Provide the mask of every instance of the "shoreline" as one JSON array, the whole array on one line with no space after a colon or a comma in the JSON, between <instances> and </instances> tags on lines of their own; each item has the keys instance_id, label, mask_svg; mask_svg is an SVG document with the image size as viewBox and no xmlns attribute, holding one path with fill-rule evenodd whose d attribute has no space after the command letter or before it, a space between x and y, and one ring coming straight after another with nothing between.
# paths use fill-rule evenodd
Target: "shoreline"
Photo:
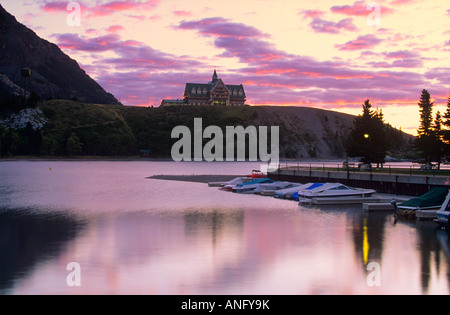
<instances>
[{"instance_id":1,"label":"shoreline","mask_svg":"<svg viewBox=\"0 0 450 315\"><path fill-rule=\"evenodd\" d=\"M237 177L241 177L244 175L153 175L155 176L146 177L146 179L162 180L169 181L179 181L183 182L202 183L206 184L210 182L225 182L233 179Z\"/></svg>"}]
</instances>

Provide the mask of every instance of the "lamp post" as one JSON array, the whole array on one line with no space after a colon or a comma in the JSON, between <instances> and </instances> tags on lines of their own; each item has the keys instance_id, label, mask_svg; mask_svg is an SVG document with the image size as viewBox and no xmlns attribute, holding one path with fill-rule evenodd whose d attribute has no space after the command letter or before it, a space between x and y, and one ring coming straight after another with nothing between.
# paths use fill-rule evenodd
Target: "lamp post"
<instances>
[{"instance_id":1,"label":"lamp post","mask_svg":"<svg viewBox=\"0 0 450 315\"><path fill-rule=\"evenodd\" d=\"M368 140L368 163L370 166L371 168L371 162L372 164L371 159L371 137L369 133L365 133L364 136L364 138Z\"/></svg>"}]
</instances>

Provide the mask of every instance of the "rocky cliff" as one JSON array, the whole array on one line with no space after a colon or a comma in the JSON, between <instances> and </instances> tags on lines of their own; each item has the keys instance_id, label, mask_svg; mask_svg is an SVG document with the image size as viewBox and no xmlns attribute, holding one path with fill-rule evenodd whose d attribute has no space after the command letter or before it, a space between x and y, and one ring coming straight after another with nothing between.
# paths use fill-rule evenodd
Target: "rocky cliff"
<instances>
[{"instance_id":1,"label":"rocky cliff","mask_svg":"<svg viewBox=\"0 0 450 315\"><path fill-rule=\"evenodd\" d=\"M21 68L28 68L32 70L32 75L28 83L28 91L34 91L43 99L76 99L81 102L104 104L119 104L118 100L111 94L107 92L81 69L77 62L61 51L59 47L41 38L35 33L20 23L0 5L0 73L2 80L0 80L0 98L4 98L9 93L18 94L24 88L25 82L21 74Z\"/></svg>"}]
</instances>

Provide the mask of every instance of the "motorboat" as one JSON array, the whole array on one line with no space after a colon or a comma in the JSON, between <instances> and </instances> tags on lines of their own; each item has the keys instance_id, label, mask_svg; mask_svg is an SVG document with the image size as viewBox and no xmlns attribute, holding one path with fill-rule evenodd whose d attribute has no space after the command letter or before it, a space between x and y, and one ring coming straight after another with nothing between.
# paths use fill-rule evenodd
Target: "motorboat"
<instances>
[{"instance_id":1,"label":"motorboat","mask_svg":"<svg viewBox=\"0 0 450 315\"><path fill-rule=\"evenodd\" d=\"M299 193L303 191L306 191L315 189L324 185L324 183L308 183L299 187L298 191L297 191L292 194L291 195L289 199L291 199L295 201L299 201L300 197L299 198Z\"/></svg>"},{"instance_id":2,"label":"motorboat","mask_svg":"<svg viewBox=\"0 0 450 315\"><path fill-rule=\"evenodd\" d=\"M247 194L251 193L262 184L267 184L274 183L274 181L268 178L262 178L260 179L256 179L248 182L235 185L229 185L225 186L225 190L234 192L235 193L243 193Z\"/></svg>"},{"instance_id":3,"label":"motorboat","mask_svg":"<svg viewBox=\"0 0 450 315\"><path fill-rule=\"evenodd\" d=\"M241 183L245 183L253 180L253 178L249 177L238 177L229 181L223 182L209 182L208 185L210 187L220 187L222 188L227 185L236 185Z\"/></svg>"},{"instance_id":4,"label":"motorboat","mask_svg":"<svg viewBox=\"0 0 450 315\"><path fill-rule=\"evenodd\" d=\"M251 175L248 176L254 179L259 179L264 178L266 177L262 171L258 170L253 170Z\"/></svg>"},{"instance_id":5,"label":"motorboat","mask_svg":"<svg viewBox=\"0 0 450 315\"><path fill-rule=\"evenodd\" d=\"M445 201L448 194L448 187L433 187L430 191L419 197L413 198L397 206L396 207L397 214L405 216L410 215L415 215L417 210L421 210L434 211L440 210L442 206Z\"/></svg>"},{"instance_id":6,"label":"motorboat","mask_svg":"<svg viewBox=\"0 0 450 315\"><path fill-rule=\"evenodd\" d=\"M437 219L435 219L435 222L439 224L442 227L446 228L448 232L449 223L450 209L450 193L449 191L444 202L441 207L437 213Z\"/></svg>"},{"instance_id":7,"label":"motorboat","mask_svg":"<svg viewBox=\"0 0 450 315\"><path fill-rule=\"evenodd\" d=\"M367 189L355 188L349 187L340 183L326 183L322 184L315 184L303 190L299 190L298 196L300 200L301 199L324 198L350 197L368 197L375 193L376 191L372 189Z\"/></svg>"},{"instance_id":8,"label":"motorboat","mask_svg":"<svg viewBox=\"0 0 450 315\"><path fill-rule=\"evenodd\" d=\"M266 196L272 196L276 193L275 192L281 189L291 188L295 186L296 187L300 186L299 185L294 183L288 182L275 182L273 183L266 184L262 184L256 189L255 189L254 193Z\"/></svg>"},{"instance_id":9,"label":"motorboat","mask_svg":"<svg viewBox=\"0 0 450 315\"><path fill-rule=\"evenodd\" d=\"M275 198L284 199L298 200L298 192L301 190L307 189L313 186L314 185L320 185L318 184L308 183L310 184L299 184L290 188L283 189L275 192L274 196Z\"/></svg>"},{"instance_id":10,"label":"motorboat","mask_svg":"<svg viewBox=\"0 0 450 315\"><path fill-rule=\"evenodd\" d=\"M292 194L297 193L298 193L299 189L299 187L303 184L294 184L292 187L288 188L281 189L274 192L274 197L280 199L291 199Z\"/></svg>"}]
</instances>

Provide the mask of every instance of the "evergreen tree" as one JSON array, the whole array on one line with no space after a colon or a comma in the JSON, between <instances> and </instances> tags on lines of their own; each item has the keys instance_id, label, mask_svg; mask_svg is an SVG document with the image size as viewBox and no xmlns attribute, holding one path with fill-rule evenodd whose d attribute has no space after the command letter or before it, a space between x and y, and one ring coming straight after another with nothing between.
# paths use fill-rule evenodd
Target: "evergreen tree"
<instances>
[{"instance_id":1,"label":"evergreen tree","mask_svg":"<svg viewBox=\"0 0 450 315\"><path fill-rule=\"evenodd\" d=\"M432 158L435 148L436 143L435 138L433 131L433 102L431 102L431 98L430 94L427 90L423 90L421 95L419 104L420 120L420 125L417 131L418 137L415 142L416 150L419 151L419 155L423 158L425 163L429 163L432 162Z\"/></svg>"},{"instance_id":2,"label":"evergreen tree","mask_svg":"<svg viewBox=\"0 0 450 315\"><path fill-rule=\"evenodd\" d=\"M350 157L361 157L363 163L384 163L385 158L388 147L388 143L386 133L386 127L384 123L384 117L381 110L373 111L369 98L363 103L363 113L355 118L353 127L350 133L347 144L347 155Z\"/></svg>"},{"instance_id":3,"label":"evergreen tree","mask_svg":"<svg viewBox=\"0 0 450 315\"><path fill-rule=\"evenodd\" d=\"M422 92L420 102L418 103L419 107L420 115L420 125L418 131L419 137L424 136L431 136L432 132L433 116L432 117L433 105L435 105L431 101L431 95L425 88Z\"/></svg>"},{"instance_id":4,"label":"evergreen tree","mask_svg":"<svg viewBox=\"0 0 450 315\"><path fill-rule=\"evenodd\" d=\"M445 152L446 154L450 154L450 94L448 97L446 112L443 116L443 140L445 144Z\"/></svg>"},{"instance_id":5,"label":"evergreen tree","mask_svg":"<svg viewBox=\"0 0 450 315\"><path fill-rule=\"evenodd\" d=\"M444 153L444 143L443 139L444 137L443 126L443 122L442 117L439 111L438 111L436 115L436 116L432 130L433 143L432 144L432 160L438 162L438 168L440 169L441 160Z\"/></svg>"}]
</instances>

